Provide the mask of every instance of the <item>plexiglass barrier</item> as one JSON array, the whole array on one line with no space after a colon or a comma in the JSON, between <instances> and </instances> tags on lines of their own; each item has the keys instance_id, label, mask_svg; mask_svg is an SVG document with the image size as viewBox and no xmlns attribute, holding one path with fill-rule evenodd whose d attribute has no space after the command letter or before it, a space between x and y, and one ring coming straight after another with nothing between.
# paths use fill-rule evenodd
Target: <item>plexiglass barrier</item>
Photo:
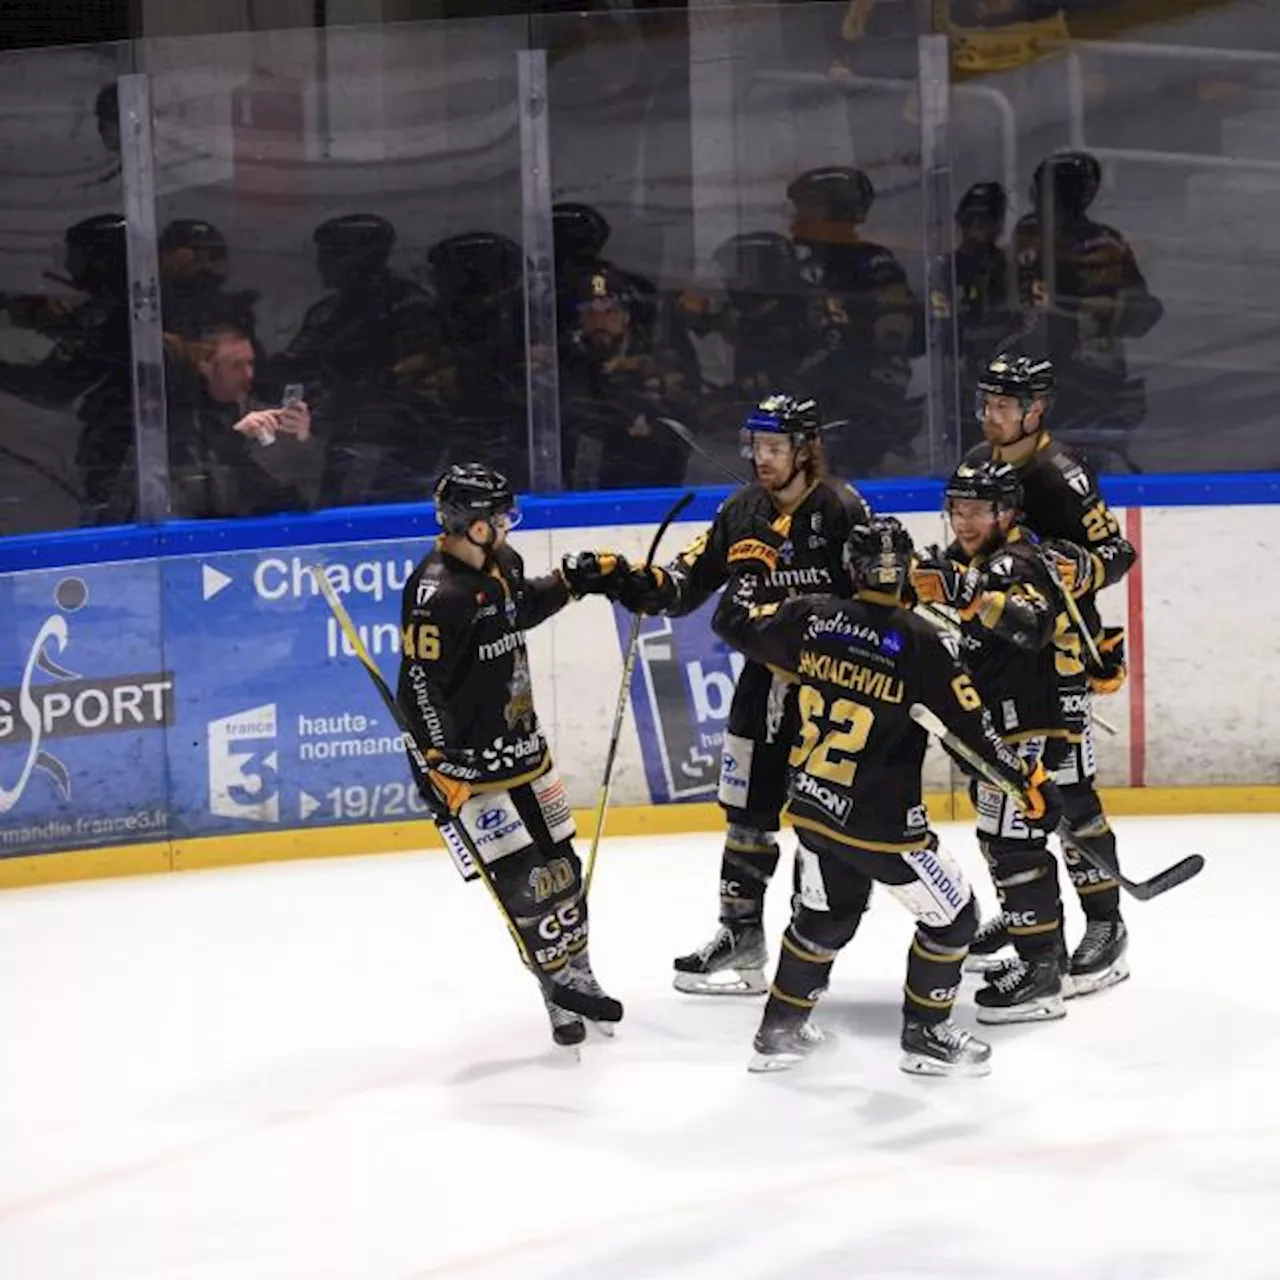
<instances>
[{"instance_id":1,"label":"plexiglass barrier","mask_svg":"<svg viewBox=\"0 0 1280 1280\"><path fill-rule=\"evenodd\" d=\"M1134 6L1073 4L1039 23L966 26L966 6L771 4L259 33L20 53L3 59L0 245L0 533L183 517L232 517L422 499L448 461L481 458L533 491L718 483L742 474L736 435L746 405L774 388L818 397L833 469L854 478L943 474L975 436L971 393L982 361L1008 344L1050 354L1060 374L1054 428L1106 471L1270 470L1280 247L1272 213L1280 166L1280 18L1274 6L1241 2L1107 31L1100 18Z\"/></svg>"}]
</instances>

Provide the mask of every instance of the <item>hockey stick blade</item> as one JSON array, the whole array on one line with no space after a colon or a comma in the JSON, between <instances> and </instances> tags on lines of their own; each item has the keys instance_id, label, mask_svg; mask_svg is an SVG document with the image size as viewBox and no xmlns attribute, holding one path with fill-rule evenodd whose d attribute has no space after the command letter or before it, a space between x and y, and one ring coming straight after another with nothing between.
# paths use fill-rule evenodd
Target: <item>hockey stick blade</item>
<instances>
[{"instance_id":1,"label":"hockey stick blade","mask_svg":"<svg viewBox=\"0 0 1280 1280\"><path fill-rule=\"evenodd\" d=\"M1142 882L1120 881L1130 894L1140 900L1145 901L1160 895L1182 884L1198 875L1205 865L1205 858L1199 854L1192 854L1147 880Z\"/></svg>"}]
</instances>

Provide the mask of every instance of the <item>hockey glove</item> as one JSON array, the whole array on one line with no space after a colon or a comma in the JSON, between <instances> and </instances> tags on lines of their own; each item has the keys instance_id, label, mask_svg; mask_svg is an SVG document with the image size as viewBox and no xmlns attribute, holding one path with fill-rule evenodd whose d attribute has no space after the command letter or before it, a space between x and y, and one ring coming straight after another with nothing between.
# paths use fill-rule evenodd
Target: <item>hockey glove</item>
<instances>
[{"instance_id":1,"label":"hockey glove","mask_svg":"<svg viewBox=\"0 0 1280 1280\"><path fill-rule=\"evenodd\" d=\"M1104 628L1098 647L1103 664L1101 670L1089 670L1088 682L1092 691L1102 695L1113 694L1123 686L1127 677L1125 646L1125 629L1117 627Z\"/></svg>"},{"instance_id":2,"label":"hockey glove","mask_svg":"<svg viewBox=\"0 0 1280 1280\"><path fill-rule=\"evenodd\" d=\"M425 783L420 789L433 819L438 822L456 816L472 794L470 783L457 774L473 773L475 766L467 762L475 756L473 751L451 751L447 754L438 750L426 752L426 759L429 766Z\"/></svg>"},{"instance_id":3,"label":"hockey glove","mask_svg":"<svg viewBox=\"0 0 1280 1280\"><path fill-rule=\"evenodd\" d=\"M980 592L982 581L982 571L975 567L967 568L949 559L940 548L934 546L926 549L925 554L913 563L910 582L917 598L922 603L941 604L963 611L970 608Z\"/></svg>"},{"instance_id":4,"label":"hockey glove","mask_svg":"<svg viewBox=\"0 0 1280 1280\"><path fill-rule=\"evenodd\" d=\"M1043 543L1051 568L1055 571L1064 589L1077 599L1081 598L1102 585L1105 580L1105 568L1097 555L1074 543L1060 540Z\"/></svg>"},{"instance_id":5,"label":"hockey glove","mask_svg":"<svg viewBox=\"0 0 1280 1280\"><path fill-rule=\"evenodd\" d=\"M659 615L674 599L669 578L665 570L655 566L632 568L620 578L617 599L629 612L647 615Z\"/></svg>"},{"instance_id":6,"label":"hockey glove","mask_svg":"<svg viewBox=\"0 0 1280 1280\"><path fill-rule=\"evenodd\" d=\"M1042 762L1037 761L1031 771L1026 783L1024 816L1029 825L1051 831L1057 828L1063 817L1063 803L1060 791Z\"/></svg>"},{"instance_id":7,"label":"hockey glove","mask_svg":"<svg viewBox=\"0 0 1280 1280\"><path fill-rule=\"evenodd\" d=\"M625 558L610 551L584 551L577 553L566 554L562 559L561 572L571 594L577 599L590 595L603 595L614 600L618 599L624 577L630 573L630 566Z\"/></svg>"}]
</instances>

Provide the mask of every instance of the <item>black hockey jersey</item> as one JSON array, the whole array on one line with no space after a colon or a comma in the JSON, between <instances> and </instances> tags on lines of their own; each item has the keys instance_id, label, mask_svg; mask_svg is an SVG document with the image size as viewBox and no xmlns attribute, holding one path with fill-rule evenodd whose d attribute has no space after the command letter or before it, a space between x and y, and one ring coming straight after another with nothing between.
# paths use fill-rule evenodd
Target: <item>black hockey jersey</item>
<instances>
[{"instance_id":1,"label":"black hockey jersey","mask_svg":"<svg viewBox=\"0 0 1280 1280\"><path fill-rule=\"evenodd\" d=\"M693 612L735 575L730 549L768 529L785 538L778 551L776 568L761 582L757 603L780 601L799 594L847 590L847 579L843 566L843 549L850 526L870 520L870 508L853 487L834 480L813 484L790 510L779 509L765 486L753 482L725 500L708 530L697 537L665 568L663 612L677 617Z\"/></svg>"},{"instance_id":2,"label":"black hockey jersey","mask_svg":"<svg viewBox=\"0 0 1280 1280\"><path fill-rule=\"evenodd\" d=\"M1057 739L1065 738L1058 691L1055 637L1069 628L1058 594L1033 537L1015 525L1002 545L989 556L969 559L957 542L947 548L947 557L963 567L982 569L982 591L990 596L979 614L961 623L961 658L991 714L996 728L1007 743L1042 737Z\"/></svg>"},{"instance_id":3,"label":"black hockey jersey","mask_svg":"<svg viewBox=\"0 0 1280 1280\"><path fill-rule=\"evenodd\" d=\"M402 655L397 696L423 748L442 750L441 772L467 782L477 791L493 785L509 786L539 776L549 765L548 746L536 715L524 632L550 618L570 601L569 591L560 573L527 580L521 556L507 545L496 550L490 570L480 571L443 552L439 545L416 568L404 588L402 608Z\"/></svg>"},{"instance_id":4,"label":"black hockey jersey","mask_svg":"<svg viewBox=\"0 0 1280 1280\"><path fill-rule=\"evenodd\" d=\"M1060 539L1080 545L1098 556L1104 568L1104 587L1120 581L1136 561L1136 551L1122 534L1118 522L1103 500L1093 471L1073 450L1055 440L1046 432L1034 454L1016 467L1024 490L1022 519L1041 540ZM974 464L1000 457L1000 450L983 441L966 455L965 461ZM1096 636L1100 625L1092 593L1079 601L1083 617Z\"/></svg>"},{"instance_id":5,"label":"black hockey jersey","mask_svg":"<svg viewBox=\"0 0 1280 1280\"><path fill-rule=\"evenodd\" d=\"M901 607L860 600L807 596L776 604L752 605L749 586L723 595L712 624L718 634L757 662L791 673L799 679L800 736L790 755L791 779L787 811L793 825L861 849L899 853L924 847L928 840L928 820L921 793L921 769L927 743L926 731L909 716L914 702L928 707L964 742L1003 777L1021 788L1026 783L1026 768L998 736L972 680L930 625Z\"/></svg>"},{"instance_id":6,"label":"black hockey jersey","mask_svg":"<svg viewBox=\"0 0 1280 1280\"><path fill-rule=\"evenodd\" d=\"M765 487L754 482L729 497L722 505L709 529L701 534L664 568L662 612L678 617L693 612L726 583L733 590L737 567L731 557L731 547L749 542L765 528L785 538L777 552L776 567L757 585L756 602L781 601L804 593L847 592L848 582L843 565L843 549L850 526L870 520L870 508L854 488L839 481L825 481L812 486L788 512L779 509ZM779 727L769 710L773 676L764 665L747 661L737 681L727 725L729 733L757 741L771 740Z\"/></svg>"}]
</instances>

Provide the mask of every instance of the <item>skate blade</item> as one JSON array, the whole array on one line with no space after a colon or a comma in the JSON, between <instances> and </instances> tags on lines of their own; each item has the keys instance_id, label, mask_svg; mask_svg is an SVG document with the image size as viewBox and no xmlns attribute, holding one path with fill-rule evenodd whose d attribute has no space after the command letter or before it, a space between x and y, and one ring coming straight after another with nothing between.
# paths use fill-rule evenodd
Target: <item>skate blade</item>
<instances>
[{"instance_id":1,"label":"skate blade","mask_svg":"<svg viewBox=\"0 0 1280 1280\"><path fill-rule=\"evenodd\" d=\"M767 982L762 968L738 971L726 970L711 974L695 974L676 972L673 977L673 988L684 994L719 996L752 996L764 994L767 990ZM717 983L716 978L724 979Z\"/></svg>"},{"instance_id":2,"label":"skate blade","mask_svg":"<svg viewBox=\"0 0 1280 1280\"><path fill-rule=\"evenodd\" d=\"M989 955L977 955L969 954L963 963L963 972L973 974L985 975L998 969L1008 962L1012 954L1006 951L1003 956L998 953L993 953Z\"/></svg>"},{"instance_id":3,"label":"skate blade","mask_svg":"<svg viewBox=\"0 0 1280 1280\"><path fill-rule=\"evenodd\" d=\"M607 1040L613 1040L615 1036L617 1024L588 1021L587 1025L590 1032L597 1035Z\"/></svg>"},{"instance_id":4,"label":"skate blade","mask_svg":"<svg viewBox=\"0 0 1280 1280\"><path fill-rule=\"evenodd\" d=\"M977 1007L976 1021L984 1025L999 1025L1058 1020L1064 1018L1067 1012L1061 994L1005 1008Z\"/></svg>"},{"instance_id":5,"label":"skate blade","mask_svg":"<svg viewBox=\"0 0 1280 1280\"><path fill-rule=\"evenodd\" d=\"M1127 962L1122 958L1106 969L1095 974L1071 975L1069 993L1067 989L1068 979L1064 979L1064 995L1070 998L1095 994L1130 978L1130 971Z\"/></svg>"},{"instance_id":6,"label":"skate blade","mask_svg":"<svg viewBox=\"0 0 1280 1280\"><path fill-rule=\"evenodd\" d=\"M792 1069L804 1060L808 1055L786 1053L774 1054L764 1054L757 1051L752 1056L747 1065L748 1073L776 1073Z\"/></svg>"},{"instance_id":7,"label":"skate blade","mask_svg":"<svg viewBox=\"0 0 1280 1280\"><path fill-rule=\"evenodd\" d=\"M900 1065L901 1070L909 1074L932 1077L946 1077L977 1078L989 1075L991 1071L991 1061L949 1063L918 1053L904 1052Z\"/></svg>"}]
</instances>

